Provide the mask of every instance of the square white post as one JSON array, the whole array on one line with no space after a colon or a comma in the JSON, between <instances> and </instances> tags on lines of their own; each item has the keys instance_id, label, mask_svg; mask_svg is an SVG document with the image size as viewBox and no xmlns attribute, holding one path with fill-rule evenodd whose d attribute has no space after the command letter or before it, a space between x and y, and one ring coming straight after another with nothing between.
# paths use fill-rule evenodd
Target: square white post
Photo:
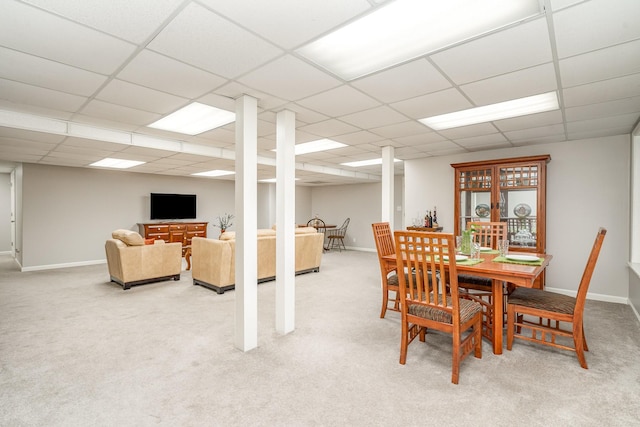
<instances>
[{"instance_id":1,"label":"square white post","mask_svg":"<svg viewBox=\"0 0 640 427\"><path fill-rule=\"evenodd\" d=\"M394 147L390 146L386 146L382 148L382 190L381 198L382 202L381 219L382 222L389 222L391 230L394 230Z\"/></svg>"},{"instance_id":2,"label":"square white post","mask_svg":"<svg viewBox=\"0 0 640 427\"><path fill-rule=\"evenodd\" d=\"M294 330L295 326L295 112L285 110L277 113L276 188L276 318L276 331L281 334L286 334Z\"/></svg>"},{"instance_id":3,"label":"square white post","mask_svg":"<svg viewBox=\"0 0 640 427\"><path fill-rule=\"evenodd\" d=\"M235 282L235 346L242 351L249 351L257 346L257 188L257 99L244 95L236 100L236 127L235 142L236 158L235 195L236 229Z\"/></svg>"}]
</instances>

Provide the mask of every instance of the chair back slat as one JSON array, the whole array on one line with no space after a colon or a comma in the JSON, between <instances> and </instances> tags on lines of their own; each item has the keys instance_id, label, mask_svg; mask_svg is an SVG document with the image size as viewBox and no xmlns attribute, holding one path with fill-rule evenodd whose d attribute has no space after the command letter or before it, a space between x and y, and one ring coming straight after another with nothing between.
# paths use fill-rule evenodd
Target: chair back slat
<instances>
[{"instance_id":1,"label":"chair back slat","mask_svg":"<svg viewBox=\"0 0 640 427\"><path fill-rule=\"evenodd\" d=\"M477 241L482 246L497 249L497 242L500 240L507 240L507 222L497 222L476 221L467 223L467 229L473 227L476 231L474 234L476 243Z\"/></svg>"},{"instance_id":2,"label":"chair back slat","mask_svg":"<svg viewBox=\"0 0 640 427\"><path fill-rule=\"evenodd\" d=\"M457 275L455 256L455 245L453 235L446 233L436 233L413 231L395 231L395 245L397 253L397 271L407 274L398 274L401 306L421 305L446 312L452 314L454 325L459 324L458 292ZM444 255L452 254L447 262ZM446 267L448 262L448 273Z\"/></svg>"},{"instance_id":3,"label":"chair back slat","mask_svg":"<svg viewBox=\"0 0 640 427\"><path fill-rule=\"evenodd\" d=\"M372 228L377 251L383 274L389 273L388 272L396 269L395 264L387 262L381 257L395 254L394 238L388 222L383 222L381 223L373 223Z\"/></svg>"},{"instance_id":4,"label":"chair back slat","mask_svg":"<svg viewBox=\"0 0 640 427\"><path fill-rule=\"evenodd\" d=\"M576 305L574 309L574 317L582 317L584 307L587 293L590 283L599 255L607 230L601 227L598 232L596 237L580 282L576 299Z\"/></svg>"}]
</instances>

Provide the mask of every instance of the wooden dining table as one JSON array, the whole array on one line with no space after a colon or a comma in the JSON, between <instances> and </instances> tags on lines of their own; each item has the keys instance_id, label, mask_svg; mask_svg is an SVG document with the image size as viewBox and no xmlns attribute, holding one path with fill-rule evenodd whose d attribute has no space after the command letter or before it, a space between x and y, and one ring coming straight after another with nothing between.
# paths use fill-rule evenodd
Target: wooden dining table
<instances>
[{"instance_id":1,"label":"wooden dining table","mask_svg":"<svg viewBox=\"0 0 640 427\"><path fill-rule=\"evenodd\" d=\"M536 279L546 268L552 259L552 255L546 254L535 254L527 253L527 255L534 255L542 259L541 265L527 265L492 261L499 255L495 253L480 253L482 262L475 265L456 264L457 274L465 274L492 279L493 321L492 345L494 354L502 354L503 340L503 326L504 322L503 317L504 310L503 301L504 297L503 288L503 282L511 283L516 286L533 287ZM393 254L381 257L388 261L396 262L396 255Z\"/></svg>"}]
</instances>

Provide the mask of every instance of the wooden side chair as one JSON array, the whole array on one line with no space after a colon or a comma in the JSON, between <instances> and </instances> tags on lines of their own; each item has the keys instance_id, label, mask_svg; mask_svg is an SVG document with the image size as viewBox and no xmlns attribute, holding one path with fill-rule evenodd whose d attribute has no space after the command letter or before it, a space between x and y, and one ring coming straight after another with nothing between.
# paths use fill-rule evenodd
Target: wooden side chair
<instances>
[{"instance_id":1,"label":"wooden side chair","mask_svg":"<svg viewBox=\"0 0 640 427\"><path fill-rule=\"evenodd\" d=\"M467 274L458 275L458 285L460 289L460 293L462 297L475 301L481 304L483 308L483 336L492 341L493 327L493 303L492 280L487 278L479 277ZM467 229L472 227L477 230L474 234L474 241L485 247L496 249L498 241L507 239L507 222L494 222L478 221L478 222L468 222ZM504 295L508 295L505 291Z\"/></svg>"},{"instance_id":2,"label":"wooden side chair","mask_svg":"<svg viewBox=\"0 0 640 427\"><path fill-rule=\"evenodd\" d=\"M482 326L482 308L479 303L466 299L459 299L455 255L455 242L453 234L403 231L395 231L395 244L397 252L397 272L412 271L416 274L398 274L399 282L402 331L400 357L400 363L405 365L408 345L418 336L423 343L429 327L452 335L452 383L458 384L460 364L472 351L476 358L481 358L482 354L481 330ZM451 254L451 258L445 258L445 254ZM448 278L447 284L443 278ZM466 331L470 332L463 337Z\"/></svg>"},{"instance_id":3,"label":"wooden side chair","mask_svg":"<svg viewBox=\"0 0 640 427\"><path fill-rule=\"evenodd\" d=\"M382 258L382 257L395 254L394 238L388 222L372 223L372 228L380 266L382 281L382 306L380 318L384 318L389 305L389 292L394 292L394 303L393 308L389 308L390 310L399 311L398 279L396 274L396 264L395 260L389 261Z\"/></svg>"},{"instance_id":4,"label":"wooden side chair","mask_svg":"<svg viewBox=\"0 0 640 427\"><path fill-rule=\"evenodd\" d=\"M347 229L350 222L350 218L347 218L342 225L342 226L336 229L330 230L327 231L328 245L327 245L330 250L336 247L340 250L345 249L344 241L346 234Z\"/></svg>"},{"instance_id":5,"label":"wooden side chair","mask_svg":"<svg viewBox=\"0 0 640 427\"><path fill-rule=\"evenodd\" d=\"M584 306L589 285L600 251L606 232L605 228L600 228L598 232L579 285L577 296L573 297L532 288L524 288L520 287L514 290L508 298L507 311L507 349L511 351L514 338L517 338L575 352L582 368L588 368L584 354L588 349L584 333L583 320ZM573 339L573 346L565 345L556 341L556 337L568 337ZM571 330L560 328L560 322L565 322L571 324ZM537 322L525 319L524 315L533 316L538 318ZM522 334L522 329L527 329L531 331L531 336Z\"/></svg>"}]
</instances>

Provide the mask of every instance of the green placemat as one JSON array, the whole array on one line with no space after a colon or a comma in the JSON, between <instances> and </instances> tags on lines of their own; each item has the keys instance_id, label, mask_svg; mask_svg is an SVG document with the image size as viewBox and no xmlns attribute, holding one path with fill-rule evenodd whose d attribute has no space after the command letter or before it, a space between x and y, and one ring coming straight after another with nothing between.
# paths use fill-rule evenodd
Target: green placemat
<instances>
[{"instance_id":1,"label":"green placemat","mask_svg":"<svg viewBox=\"0 0 640 427\"><path fill-rule=\"evenodd\" d=\"M507 258L502 256L498 256L491 261L495 262L517 264L535 266L539 266L543 264L544 259L539 257L537 261L524 261L508 259Z\"/></svg>"},{"instance_id":2,"label":"green placemat","mask_svg":"<svg viewBox=\"0 0 640 427\"><path fill-rule=\"evenodd\" d=\"M484 261L483 259L479 259L475 260L468 258L468 259L456 261L456 265L461 265L472 266L480 263ZM437 261L440 259L437 257L434 259Z\"/></svg>"}]
</instances>

